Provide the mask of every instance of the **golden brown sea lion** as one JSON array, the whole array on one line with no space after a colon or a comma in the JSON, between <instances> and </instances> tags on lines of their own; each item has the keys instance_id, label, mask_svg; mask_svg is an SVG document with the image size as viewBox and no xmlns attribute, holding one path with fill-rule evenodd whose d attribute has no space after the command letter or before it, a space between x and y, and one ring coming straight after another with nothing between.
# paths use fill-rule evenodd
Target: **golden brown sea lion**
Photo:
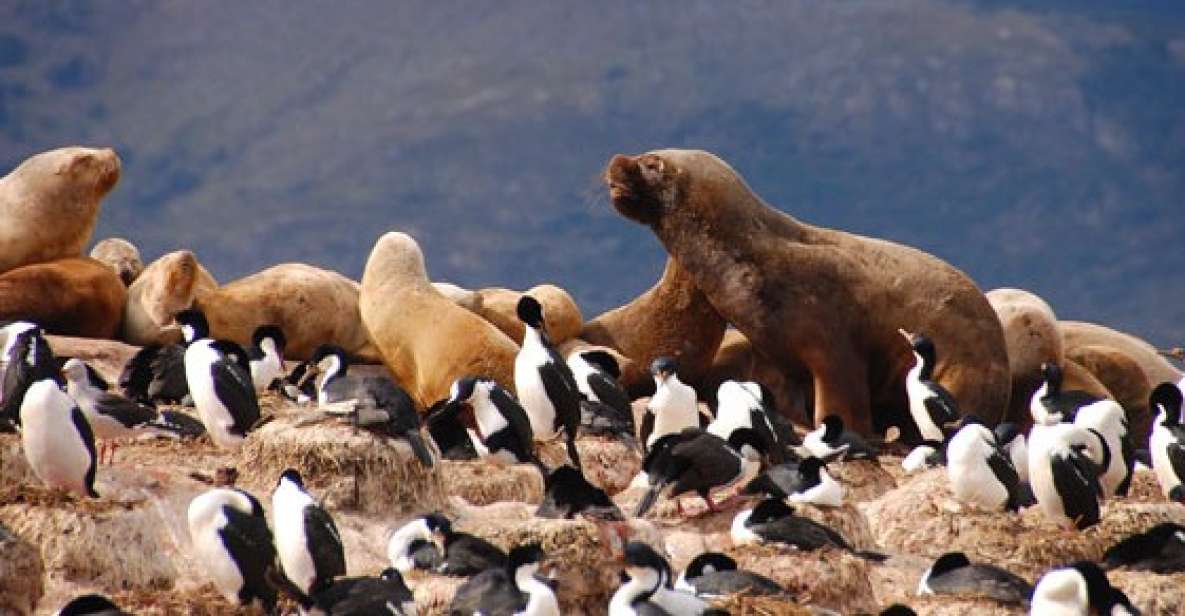
<instances>
[{"instance_id":1,"label":"golden brown sea lion","mask_svg":"<svg viewBox=\"0 0 1185 616\"><path fill-rule=\"evenodd\" d=\"M579 337L592 344L614 348L633 360L630 371L623 368L621 383L633 397L648 395L654 392L654 382L648 371L651 362L658 357L669 356L678 360L680 380L696 385L709 371L727 324L695 285L692 277L672 259L668 259L661 277L652 287L627 304L608 311L585 323Z\"/></svg>"},{"instance_id":2,"label":"golden brown sea lion","mask_svg":"<svg viewBox=\"0 0 1185 616\"><path fill-rule=\"evenodd\" d=\"M1031 396L1040 386L1044 378L1041 368L1043 363L1052 363L1062 367L1064 358L1061 335L1054 311L1042 298L1025 290L1010 288L1000 288L987 292L986 297L998 317L1004 332L1011 374L1011 390L1008 419L1023 424L1031 419L1029 408Z\"/></svg>"},{"instance_id":3,"label":"golden brown sea lion","mask_svg":"<svg viewBox=\"0 0 1185 616\"><path fill-rule=\"evenodd\" d=\"M637 156L614 156L606 172L611 200L618 213L650 227L672 257L687 272L718 313L747 337L759 352L782 365L804 365L813 377L813 412L817 422L831 412L840 415L848 426L865 433L899 424L907 435L917 433L905 407L904 376L914 360L898 328L923 333L934 341L939 359L934 377L953 393L964 412L975 412L991 423L1002 418L1007 408L1010 384L1007 353L1000 323L981 291L960 270L922 251L885 241L808 225L766 205L724 161L703 151L663 150Z\"/></svg>"},{"instance_id":4,"label":"golden brown sea lion","mask_svg":"<svg viewBox=\"0 0 1185 616\"><path fill-rule=\"evenodd\" d=\"M553 344L560 344L578 335L583 324L583 317L578 306L570 295L562 288L549 284L542 284L523 292L502 288L485 288L475 291L474 305L470 309L494 325L518 344L522 343L525 326L518 317L516 309L519 299L525 294L530 295L542 304L546 331Z\"/></svg>"},{"instance_id":5,"label":"golden brown sea lion","mask_svg":"<svg viewBox=\"0 0 1185 616\"><path fill-rule=\"evenodd\" d=\"M338 273L300 263L287 263L274 266L196 296L193 305L204 313L209 323L211 336L233 340L245 346L251 344L253 331L260 326L269 324L279 326L286 337L285 358L308 359L319 345L327 343L338 345L352 355L367 360L378 360L361 321L359 309L359 284Z\"/></svg>"},{"instance_id":6,"label":"golden brown sea lion","mask_svg":"<svg viewBox=\"0 0 1185 616\"><path fill-rule=\"evenodd\" d=\"M1110 394L1125 410L1131 429L1131 434L1136 438L1137 446L1142 446L1150 434L1152 418L1149 411L1149 400L1152 389L1160 382L1151 382L1138 362L1126 352L1106 345L1080 345L1069 348L1066 352L1067 359L1081 365L1102 383Z\"/></svg>"},{"instance_id":7,"label":"golden brown sea lion","mask_svg":"<svg viewBox=\"0 0 1185 616\"><path fill-rule=\"evenodd\" d=\"M119 276L126 286L131 284L142 272L144 268L140 253L134 244L122 238L107 238L98 242L90 251L89 256L108 265Z\"/></svg>"},{"instance_id":8,"label":"golden brown sea lion","mask_svg":"<svg viewBox=\"0 0 1185 616\"><path fill-rule=\"evenodd\" d=\"M127 294L124 284L107 265L88 257L73 257L18 267L0 275L0 322L11 320L26 320L39 324L47 333L94 338L114 338L119 329Z\"/></svg>"},{"instance_id":9,"label":"golden brown sea lion","mask_svg":"<svg viewBox=\"0 0 1185 616\"><path fill-rule=\"evenodd\" d=\"M454 379L467 375L479 375L491 378L513 391L513 371L518 345L486 320L458 305L437 291L428 279L422 252L415 240L405 233L389 232L378 239L368 259L361 282L360 308L363 322L384 362L400 384L423 406L447 397Z\"/></svg>"},{"instance_id":10,"label":"golden brown sea lion","mask_svg":"<svg viewBox=\"0 0 1185 616\"><path fill-rule=\"evenodd\" d=\"M96 224L102 198L114 187L120 176L120 160L113 150L76 147L67 147L40 153L26 160L0 181L0 273L22 265L44 262L66 257L78 257L89 240Z\"/></svg>"},{"instance_id":11,"label":"golden brown sea lion","mask_svg":"<svg viewBox=\"0 0 1185 616\"><path fill-rule=\"evenodd\" d=\"M1149 343L1135 336L1107 327L1093 323L1074 321L1060 321L1059 326L1063 336L1063 344L1068 355L1076 346L1099 345L1108 347L1124 352L1140 366L1152 387L1164 382L1179 382L1183 373L1175 367Z\"/></svg>"},{"instance_id":12,"label":"golden brown sea lion","mask_svg":"<svg viewBox=\"0 0 1185 616\"><path fill-rule=\"evenodd\" d=\"M179 342L181 337L180 330L173 319L177 313L191 307L196 297L214 290L218 287L216 280L198 261L194 253L188 250L179 250L164 255L151 263L128 288L128 296L120 338L132 345L168 344Z\"/></svg>"}]
</instances>

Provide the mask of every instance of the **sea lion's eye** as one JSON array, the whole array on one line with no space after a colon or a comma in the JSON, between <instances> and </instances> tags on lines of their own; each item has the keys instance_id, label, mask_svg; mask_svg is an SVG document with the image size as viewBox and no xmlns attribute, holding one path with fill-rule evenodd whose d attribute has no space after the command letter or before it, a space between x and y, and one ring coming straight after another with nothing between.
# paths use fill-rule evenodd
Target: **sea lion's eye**
<instances>
[{"instance_id":1,"label":"sea lion's eye","mask_svg":"<svg viewBox=\"0 0 1185 616\"><path fill-rule=\"evenodd\" d=\"M655 157L644 157L639 162L643 177L648 182L653 184L658 182L662 177L664 166L662 159Z\"/></svg>"}]
</instances>

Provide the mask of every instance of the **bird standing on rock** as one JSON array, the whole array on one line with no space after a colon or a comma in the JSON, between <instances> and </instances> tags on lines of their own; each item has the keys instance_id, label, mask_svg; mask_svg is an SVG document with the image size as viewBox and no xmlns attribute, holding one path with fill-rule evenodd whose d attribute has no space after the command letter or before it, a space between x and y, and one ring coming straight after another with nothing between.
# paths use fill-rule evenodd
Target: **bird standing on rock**
<instances>
[{"instance_id":1,"label":"bird standing on rock","mask_svg":"<svg viewBox=\"0 0 1185 616\"><path fill-rule=\"evenodd\" d=\"M313 595L327 588L334 579L347 573L342 539L336 525L327 511L315 502L306 490L299 472L288 468L282 473L272 496L272 509L275 544L284 575L306 595Z\"/></svg>"},{"instance_id":2,"label":"bird standing on rock","mask_svg":"<svg viewBox=\"0 0 1185 616\"><path fill-rule=\"evenodd\" d=\"M581 464L575 444L581 416L579 387L571 370L553 346L544 329L544 316L541 304L529 295L524 295L517 304L517 317L525 324L523 341L515 360L514 378L517 395L530 420L534 439L539 440L551 440L562 428L564 432L569 457L574 466L580 468Z\"/></svg>"},{"instance_id":3,"label":"bird standing on rock","mask_svg":"<svg viewBox=\"0 0 1185 616\"><path fill-rule=\"evenodd\" d=\"M247 351L252 379L257 395L269 389L277 381L282 381L286 377L283 354L286 346L286 339L281 329L274 325L264 325L256 328L252 336L252 345Z\"/></svg>"},{"instance_id":4,"label":"bird standing on rock","mask_svg":"<svg viewBox=\"0 0 1185 616\"><path fill-rule=\"evenodd\" d=\"M1015 511L1022 506L1018 473L1008 456L998 446L994 432L986 427L981 419L973 415L967 415L961 422L961 427L950 439L946 447L947 473L952 493L959 501L977 506L985 510L994 511L1004 510Z\"/></svg>"},{"instance_id":5,"label":"bird standing on rock","mask_svg":"<svg viewBox=\"0 0 1185 616\"><path fill-rule=\"evenodd\" d=\"M713 491L724 489L747 477L753 477L759 469L764 445L752 429L735 430L728 441L697 428L688 428L682 432L662 437L649 452L643 464L650 487L639 503L635 516L640 517L646 514L666 488L671 487L670 497L674 498L680 515L684 514L679 495L693 491L702 498L712 513L720 510L712 495Z\"/></svg>"},{"instance_id":6,"label":"bird standing on rock","mask_svg":"<svg viewBox=\"0 0 1185 616\"><path fill-rule=\"evenodd\" d=\"M185 310L176 316L187 338L194 340L185 351L185 372L189 390L202 421L215 444L224 449L237 449L260 418L260 411L245 352L239 345L229 341L209 338L209 326L203 314L196 310Z\"/></svg>"},{"instance_id":7,"label":"bird standing on rock","mask_svg":"<svg viewBox=\"0 0 1185 616\"><path fill-rule=\"evenodd\" d=\"M611 354L600 350L583 350L570 353L567 360L583 399L581 403L581 430L586 434L600 434L619 438L632 446L636 447L632 407L628 396L617 380L620 376L620 367Z\"/></svg>"},{"instance_id":8,"label":"bird standing on rock","mask_svg":"<svg viewBox=\"0 0 1185 616\"><path fill-rule=\"evenodd\" d=\"M858 434L845 428L843 421L838 415L828 415L823 419L823 424L804 436L802 445L797 448L805 456L815 456L826 462L838 459L867 459L876 457L877 450Z\"/></svg>"},{"instance_id":9,"label":"bird standing on rock","mask_svg":"<svg viewBox=\"0 0 1185 616\"><path fill-rule=\"evenodd\" d=\"M674 359L667 357L659 357L652 362L650 370L656 385L655 393L647 403L640 428L639 436L646 450L650 449L656 441L665 436L679 433L688 428L697 428L701 426L695 390L680 381L677 374L678 364Z\"/></svg>"},{"instance_id":10,"label":"bird standing on rock","mask_svg":"<svg viewBox=\"0 0 1185 616\"><path fill-rule=\"evenodd\" d=\"M1185 427L1181 422L1182 402L1183 398L1181 390L1174 384L1166 382L1157 386L1150 395L1150 410L1155 414L1155 418L1149 444L1152 467L1164 495L1171 501L1185 504Z\"/></svg>"},{"instance_id":11,"label":"bird standing on rock","mask_svg":"<svg viewBox=\"0 0 1185 616\"><path fill-rule=\"evenodd\" d=\"M55 379L47 378L34 382L24 394L20 408L22 449L33 473L49 487L64 489L83 496L99 497L94 488L97 465L94 434L83 413L69 396L62 391Z\"/></svg>"}]
</instances>

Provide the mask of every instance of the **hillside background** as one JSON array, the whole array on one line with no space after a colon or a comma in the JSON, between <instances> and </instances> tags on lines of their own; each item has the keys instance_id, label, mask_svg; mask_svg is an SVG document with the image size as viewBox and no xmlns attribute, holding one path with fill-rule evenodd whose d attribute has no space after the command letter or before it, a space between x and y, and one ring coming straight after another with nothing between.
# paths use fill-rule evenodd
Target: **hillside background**
<instances>
[{"instance_id":1,"label":"hillside background","mask_svg":"<svg viewBox=\"0 0 1185 616\"><path fill-rule=\"evenodd\" d=\"M629 299L656 280L665 254L650 233L614 214L598 177L610 155L671 146L710 149L727 159L767 201L805 221L912 244L939 255L969 273L984 289L1019 285L1044 295L1062 317L1104 322L1167 345L1185 342L1185 3L1164 0L991 2L921 0L887 2L644 2L612 0L593 2L47 2L33 0L0 7L0 174L40 150L72 143L114 145L126 163L123 181L105 203L96 239L115 234L136 241L147 260L179 247L191 247L223 282L280 261L306 261L358 277L374 240L386 229L406 229L424 246L432 278L472 286L526 287L549 280L571 289L589 317Z\"/></svg>"}]
</instances>

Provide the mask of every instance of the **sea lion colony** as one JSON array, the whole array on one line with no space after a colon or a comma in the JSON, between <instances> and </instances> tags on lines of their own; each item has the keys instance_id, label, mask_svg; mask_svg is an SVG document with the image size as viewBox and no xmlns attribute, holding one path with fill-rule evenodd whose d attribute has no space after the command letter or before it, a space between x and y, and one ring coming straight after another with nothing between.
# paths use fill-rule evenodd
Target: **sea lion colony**
<instances>
[{"instance_id":1,"label":"sea lion colony","mask_svg":"<svg viewBox=\"0 0 1185 616\"><path fill-rule=\"evenodd\" d=\"M642 297L586 322L566 291L547 284L524 293L504 289L468 290L428 280L422 252L411 236L390 232L377 241L360 284L317 268L289 263L222 286L184 249L144 267L129 241L106 241L82 259L102 197L116 184L119 162L112 151L71 148L38 155L0 181L0 218L54 246L17 242L0 249L3 368L0 421L10 432L0 444L22 451L0 494L0 538L13 523L4 510L28 506L31 490L58 510L85 517L104 498L131 510L148 495L184 564L165 585L182 591L176 609L285 606L334 614L519 613L701 614L751 609L793 614L804 607L842 612L943 613L944 606L993 613L1135 613L1167 606L1112 581L1185 572L1185 428L1180 427L1180 372L1144 342L1097 325L1059 323L1048 305L1028 292L1001 289L985 296L959 270L911 248L807 225L765 205L723 161L705 152L666 150L612 159L605 174L612 205L625 216L652 228L671 256L660 281ZM497 498L470 504L465 490L392 503L404 516L357 517L367 471L383 477L394 465L439 489L461 468L478 475L482 490L524 476ZM121 613L105 592L139 610L166 610L147 585L108 569L92 581L55 570L58 586L83 591L61 614ZM280 440L298 441L327 425L363 447L309 473L312 446L272 447ZM37 606L45 585L35 578L30 588L0 582L0 610L58 609L70 596ZM919 547L899 536L928 533L912 526L954 515L968 537ZM144 345L112 363L113 346L54 337L50 333L115 338ZM178 468L154 467L149 437L174 437ZM49 239L39 219L65 208L74 222ZM238 472L262 474L263 500L235 483ZM361 460L381 448L401 461L361 471ZM334 519L390 527L378 537L360 535ZM566 561L546 557L580 541L596 546ZM107 377L70 354L70 348L106 361ZM57 554L46 536L30 533L47 563ZM559 541L537 528L541 517L570 535ZM118 537L104 551L152 549L152 540L121 546ZM487 537L456 529L463 517L476 529L488 517ZM354 486L352 501L327 495L344 482ZM884 515L885 511L928 506L924 515ZM120 443L139 462L113 462ZM182 508L161 506L170 490ZM1005 555L982 540L993 532ZM386 371L354 364L381 360ZM183 603L195 586L207 594Z\"/></svg>"}]
</instances>

